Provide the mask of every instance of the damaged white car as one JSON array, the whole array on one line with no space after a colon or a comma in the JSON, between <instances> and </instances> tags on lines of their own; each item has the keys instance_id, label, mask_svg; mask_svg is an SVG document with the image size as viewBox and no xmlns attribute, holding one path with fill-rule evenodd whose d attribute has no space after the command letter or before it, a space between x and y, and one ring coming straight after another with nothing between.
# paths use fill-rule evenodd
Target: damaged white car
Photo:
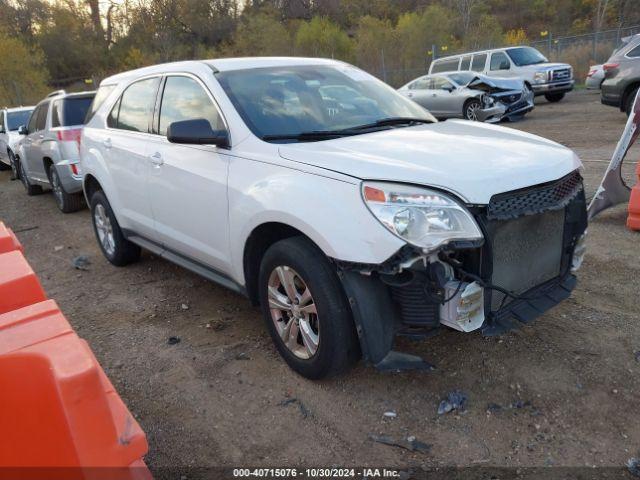
<instances>
[{"instance_id":1,"label":"damaged white car","mask_svg":"<svg viewBox=\"0 0 640 480\"><path fill-rule=\"evenodd\" d=\"M515 121L520 119L527 113L534 109L534 93L523 80L511 78L495 78L473 72L452 72L427 75L412 81L400 88L399 92L427 109L435 116L441 119L452 118L463 118L469 120L493 123L503 120Z\"/></svg>"},{"instance_id":2,"label":"damaged white car","mask_svg":"<svg viewBox=\"0 0 640 480\"><path fill-rule=\"evenodd\" d=\"M543 138L495 126L454 120L441 123L420 107L374 77L347 64L333 60L293 58L244 58L182 62L148 67L104 79L80 140L83 183L98 243L108 261L120 267L138 259L142 247L240 293L260 305L268 329L280 353L293 370L309 378L319 378L346 370L361 358L381 369L429 368L422 359L393 350L397 335L427 336L443 325L464 332L479 330L490 336L529 322L569 296L576 283L575 271L582 260L586 213L579 159L571 150Z\"/></svg>"}]
</instances>

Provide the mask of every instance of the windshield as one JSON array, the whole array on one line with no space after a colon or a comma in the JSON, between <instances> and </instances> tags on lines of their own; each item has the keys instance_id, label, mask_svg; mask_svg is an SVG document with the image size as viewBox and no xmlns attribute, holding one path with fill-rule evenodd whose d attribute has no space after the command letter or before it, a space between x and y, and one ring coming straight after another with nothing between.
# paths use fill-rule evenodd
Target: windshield
<instances>
[{"instance_id":1,"label":"windshield","mask_svg":"<svg viewBox=\"0 0 640 480\"><path fill-rule=\"evenodd\" d=\"M543 56L540 52L535 49L531 47L519 47L515 48L512 48L505 50L513 62L518 66L524 66L537 64L544 63L548 62L547 58Z\"/></svg>"},{"instance_id":2,"label":"windshield","mask_svg":"<svg viewBox=\"0 0 640 480\"><path fill-rule=\"evenodd\" d=\"M472 80L479 75L473 73L467 72L461 72L457 73L448 74L447 77L460 86L467 86Z\"/></svg>"},{"instance_id":3,"label":"windshield","mask_svg":"<svg viewBox=\"0 0 640 480\"><path fill-rule=\"evenodd\" d=\"M28 123L28 120L33 110L21 110L23 111L7 112L7 126L9 131L16 131L19 127Z\"/></svg>"},{"instance_id":4,"label":"windshield","mask_svg":"<svg viewBox=\"0 0 640 480\"><path fill-rule=\"evenodd\" d=\"M399 94L393 89L369 74L349 65L313 65L261 68L222 72L216 75L222 86L248 127L259 137L294 137L303 133L334 132L368 125L391 118L412 118L431 123L436 121L424 108ZM363 130L357 133L367 133Z\"/></svg>"}]
</instances>

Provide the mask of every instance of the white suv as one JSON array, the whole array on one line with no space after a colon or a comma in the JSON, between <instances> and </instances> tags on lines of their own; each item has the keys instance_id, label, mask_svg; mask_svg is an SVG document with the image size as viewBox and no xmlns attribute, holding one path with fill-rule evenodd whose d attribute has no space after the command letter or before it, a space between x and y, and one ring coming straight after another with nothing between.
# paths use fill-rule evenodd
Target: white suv
<instances>
[{"instance_id":1,"label":"white suv","mask_svg":"<svg viewBox=\"0 0 640 480\"><path fill-rule=\"evenodd\" d=\"M519 46L481 51L440 58L432 62L429 69L430 74L443 72L464 71L473 71L491 76L517 78L522 79L535 95L544 95L549 102L557 102L563 99L565 94L573 89L575 82L571 65L564 63L551 63L537 49L526 46Z\"/></svg>"},{"instance_id":2,"label":"white suv","mask_svg":"<svg viewBox=\"0 0 640 480\"><path fill-rule=\"evenodd\" d=\"M372 76L345 63L330 60L293 58L244 58L164 64L116 75L103 81L81 139L81 162L86 194L98 243L107 259L118 267L136 260L144 248L245 295L260 306L278 351L292 368L308 378L318 378L344 370L361 356L381 369L425 368L426 361L392 350L396 335L426 336L443 325L465 332L480 329L486 334L496 334L533 319L567 297L576 284L574 273L582 260L586 213L579 158L570 150L551 141L509 129L459 120L438 123L428 112Z\"/></svg>"},{"instance_id":3,"label":"white suv","mask_svg":"<svg viewBox=\"0 0 640 480\"><path fill-rule=\"evenodd\" d=\"M32 106L28 107L8 108L0 110L0 170L12 168L11 179L14 180L18 178L18 171L15 156L17 149L17 145L21 139L18 131L21 126L27 125L29 118L35 107Z\"/></svg>"}]
</instances>

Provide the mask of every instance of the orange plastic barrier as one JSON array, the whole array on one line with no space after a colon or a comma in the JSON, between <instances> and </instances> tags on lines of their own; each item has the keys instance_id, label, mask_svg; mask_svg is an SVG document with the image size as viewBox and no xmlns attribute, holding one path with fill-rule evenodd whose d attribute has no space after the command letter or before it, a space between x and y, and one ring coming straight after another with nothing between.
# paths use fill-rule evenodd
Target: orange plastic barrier
<instances>
[{"instance_id":1,"label":"orange plastic barrier","mask_svg":"<svg viewBox=\"0 0 640 480\"><path fill-rule=\"evenodd\" d=\"M16 250L23 251L23 247L15 235L13 231L5 226L4 223L0 222L0 253L4 253Z\"/></svg>"},{"instance_id":2,"label":"orange plastic barrier","mask_svg":"<svg viewBox=\"0 0 640 480\"><path fill-rule=\"evenodd\" d=\"M636 172L638 179L635 185L632 189L629 203L628 210L627 226L629 229L639 231L640 229L640 161L638 161L636 168Z\"/></svg>"},{"instance_id":3,"label":"orange plastic barrier","mask_svg":"<svg viewBox=\"0 0 640 480\"><path fill-rule=\"evenodd\" d=\"M44 292L37 277L25 259L22 253L18 250L0 254L0 314L42 301L46 299Z\"/></svg>"},{"instance_id":4,"label":"orange plastic barrier","mask_svg":"<svg viewBox=\"0 0 640 480\"><path fill-rule=\"evenodd\" d=\"M47 300L37 278L19 250L0 254L0 424L4 433L0 441L0 478L129 479L133 480L152 479L142 459L148 449L145 435L109 381L86 342L79 338L53 300Z\"/></svg>"}]
</instances>

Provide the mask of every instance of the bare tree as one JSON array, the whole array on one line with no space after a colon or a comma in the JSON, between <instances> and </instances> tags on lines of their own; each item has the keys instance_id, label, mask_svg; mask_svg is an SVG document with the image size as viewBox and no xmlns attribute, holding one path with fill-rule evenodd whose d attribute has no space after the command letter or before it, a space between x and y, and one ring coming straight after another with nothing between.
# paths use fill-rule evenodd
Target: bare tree
<instances>
[{"instance_id":1,"label":"bare tree","mask_svg":"<svg viewBox=\"0 0 640 480\"><path fill-rule=\"evenodd\" d=\"M594 6L594 28L597 33L601 30L605 20L610 2L610 0L597 0Z\"/></svg>"},{"instance_id":2,"label":"bare tree","mask_svg":"<svg viewBox=\"0 0 640 480\"><path fill-rule=\"evenodd\" d=\"M453 7L459 14L461 18L462 28L462 33L466 36L470 28L472 17L473 12L475 8L481 4L482 0L450 0Z\"/></svg>"}]
</instances>

